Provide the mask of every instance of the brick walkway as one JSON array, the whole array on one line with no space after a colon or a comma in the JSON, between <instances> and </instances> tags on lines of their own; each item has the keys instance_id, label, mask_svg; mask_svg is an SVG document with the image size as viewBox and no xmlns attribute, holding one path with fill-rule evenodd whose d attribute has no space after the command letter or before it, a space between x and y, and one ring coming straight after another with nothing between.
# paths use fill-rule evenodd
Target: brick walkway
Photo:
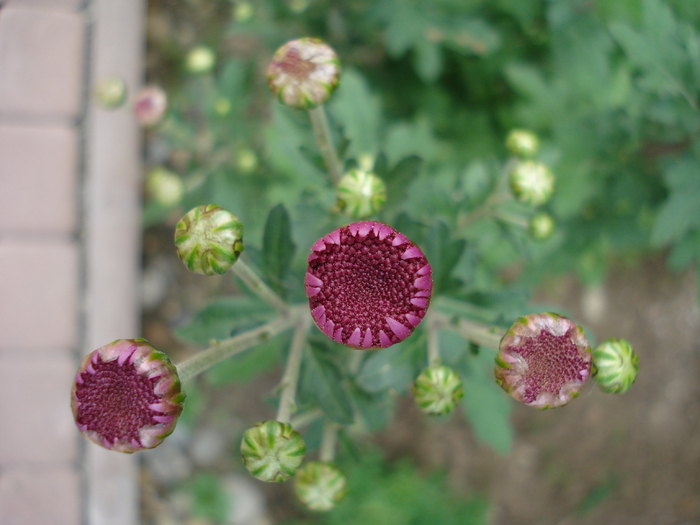
<instances>
[{"instance_id":1,"label":"brick walkway","mask_svg":"<svg viewBox=\"0 0 700 525\"><path fill-rule=\"evenodd\" d=\"M139 133L128 106L111 113L94 106L88 97L95 80L108 75L121 75L133 91L141 80L144 3L139 0L0 0L0 239L0 382L5 392L0 398L0 525L132 525L138 522L138 495L135 457L103 451L82 439L75 428L69 408L69 389L81 355L114 339L138 336L138 283L140 219L140 186Z\"/></svg>"}]
</instances>

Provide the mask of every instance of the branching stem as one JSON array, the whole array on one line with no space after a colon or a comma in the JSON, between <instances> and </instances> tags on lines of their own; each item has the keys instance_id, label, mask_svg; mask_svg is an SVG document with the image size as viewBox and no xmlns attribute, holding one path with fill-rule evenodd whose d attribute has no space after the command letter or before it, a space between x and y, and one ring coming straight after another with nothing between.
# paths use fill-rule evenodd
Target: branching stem
<instances>
[{"instance_id":1,"label":"branching stem","mask_svg":"<svg viewBox=\"0 0 700 525\"><path fill-rule=\"evenodd\" d=\"M319 460L323 462L330 462L334 461L337 441L337 436L339 425L331 420L325 419L322 440L319 455Z\"/></svg>"},{"instance_id":2,"label":"branching stem","mask_svg":"<svg viewBox=\"0 0 700 525\"><path fill-rule=\"evenodd\" d=\"M285 423L289 423L295 407L295 399L306 334L309 327L309 317L307 316L297 320L293 337L284 373L281 382L282 390L276 420Z\"/></svg>"},{"instance_id":3,"label":"branching stem","mask_svg":"<svg viewBox=\"0 0 700 525\"><path fill-rule=\"evenodd\" d=\"M231 268L234 274L243 281L246 286L263 300L284 316L287 316L289 312L289 307L285 301L266 284L251 267L246 264L242 258L239 258Z\"/></svg>"},{"instance_id":4,"label":"branching stem","mask_svg":"<svg viewBox=\"0 0 700 525\"><path fill-rule=\"evenodd\" d=\"M343 169L333 142L326 114L322 104L312 109L308 110L310 118L320 152L324 159L329 176L334 186L338 185L343 173Z\"/></svg>"}]
</instances>

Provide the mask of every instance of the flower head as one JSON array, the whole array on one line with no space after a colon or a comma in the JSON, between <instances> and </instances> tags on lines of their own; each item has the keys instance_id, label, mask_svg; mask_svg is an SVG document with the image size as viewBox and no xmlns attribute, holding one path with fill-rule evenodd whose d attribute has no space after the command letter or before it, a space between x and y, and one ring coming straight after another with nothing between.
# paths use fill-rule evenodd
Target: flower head
<instances>
[{"instance_id":1,"label":"flower head","mask_svg":"<svg viewBox=\"0 0 700 525\"><path fill-rule=\"evenodd\" d=\"M625 393L636 379L638 371L638 358L629 342L623 339L608 339L599 345L593 352L593 367L595 380L601 390L607 393Z\"/></svg>"},{"instance_id":2,"label":"flower head","mask_svg":"<svg viewBox=\"0 0 700 525\"><path fill-rule=\"evenodd\" d=\"M275 53L268 69L268 83L271 90L277 95L281 102L289 106L301 109L310 109L326 102L338 85L340 70L340 65L334 50L317 38L302 38L287 43L280 47Z\"/></svg>"},{"instance_id":3,"label":"flower head","mask_svg":"<svg viewBox=\"0 0 700 525\"><path fill-rule=\"evenodd\" d=\"M337 342L357 349L381 348L390 346L407 338L424 317L430 301L433 285L431 267L421 250L406 237L386 224L370 221L361 221L336 229L315 242L311 248L305 280L306 291L312 315L319 329Z\"/></svg>"},{"instance_id":4,"label":"flower head","mask_svg":"<svg viewBox=\"0 0 700 525\"><path fill-rule=\"evenodd\" d=\"M268 482L283 482L293 476L303 461L306 451L306 445L301 435L288 424L273 420L267 420L260 423L244 432L241 447L242 460L249 472L258 479Z\"/></svg>"},{"instance_id":5,"label":"flower head","mask_svg":"<svg viewBox=\"0 0 700 525\"><path fill-rule=\"evenodd\" d=\"M331 463L319 461L310 461L300 468L295 477L295 491L297 496L309 509L322 512L332 509L347 493L346 477L338 467Z\"/></svg>"},{"instance_id":6,"label":"flower head","mask_svg":"<svg viewBox=\"0 0 700 525\"><path fill-rule=\"evenodd\" d=\"M243 225L236 216L216 205L211 204L196 207L183 216L176 226L174 241L177 249L178 256L190 271L208 276L225 273L236 261L244 249L243 240Z\"/></svg>"},{"instance_id":7,"label":"flower head","mask_svg":"<svg viewBox=\"0 0 700 525\"><path fill-rule=\"evenodd\" d=\"M165 354L156 350L145 339L126 339L115 341L92 352L85 357L76 375L72 390L71 406L76 423L83 435L95 443L107 449L129 453L156 447L173 431L182 409L185 396L182 392L176 369Z\"/></svg>"},{"instance_id":8,"label":"flower head","mask_svg":"<svg viewBox=\"0 0 700 525\"><path fill-rule=\"evenodd\" d=\"M136 96L134 104L134 111L137 121L144 126L153 126L159 123L164 117L168 107L167 95L163 89L154 85L143 88Z\"/></svg>"},{"instance_id":9,"label":"flower head","mask_svg":"<svg viewBox=\"0 0 700 525\"><path fill-rule=\"evenodd\" d=\"M378 212L384 205L386 201L386 186L382 179L370 172L359 169L354 169L347 172L341 179L337 187L336 192L339 207L351 216L355 218L363 218Z\"/></svg>"},{"instance_id":10,"label":"flower head","mask_svg":"<svg viewBox=\"0 0 700 525\"><path fill-rule=\"evenodd\" d=\"M415 380L413 390L414 398L420 410L429 415L443 415L451 412L455 407L464 394L462 382L458 374L452 369L446 366L438 365L425 368Z\"/></svg>"},{"instance_id":11,"label":"flower head","mask_svg":"<svg viewBox=\"0 0 700 525\"><path fill-rule=\"evenodd\" d=\"M555 176L542 162L528 161L518 161L510 171L510 183L513 193L518 200L532 206L538 206L547 202L552 196L554 190Z\"/></svg>"},{"instance_id":12,"label":"flower head","mask_svg":"<svg viewBox=\"0 0 700 525\"><path fill-rule=\"evenodd\" d=\"M530 131L521 129L512 129L509 133L506 139L506 146L513 155L526 158L531 157L536 154L539 149L539 139L536 134Z\"/></svg>"},{"instance_id":13,"label":"flower head","mask_svg":"<svg viewBox=\"0 0 700 525\"><path fill-rule=\"evenodd\" d=\"M581 328L570 320L557 314L549 313L524 315L511 326L502 339L496 361L495 375L497 383L517 400L534 407L542 409L563 406L576 397L590 375L592 358L589 344Z\"/></svg>"},{"instance_id":14,"label":"flower head","mask_svg":"<svg viewBox=\"0 0 700 525\"><path fill-rule=\"evenodd\" d=\"M541 212L534 215L530 220L528 226L528 233L536 240L546 240L552 235L556 227L554 220L547 212Z\"/></svg>"},{"instance_id":15,"label":"flower head","mask_svg":"<svg viewBox=\"0 0 700 525\"><path fill-rule=\"evenodd\" d=\"M156 167L148 171L146 178L146 190L149 197L158 204L164 206L176 206L182 199L185 192L185 186L181 177L177 174L163 167Z\"/></svg>"}]
</instances>

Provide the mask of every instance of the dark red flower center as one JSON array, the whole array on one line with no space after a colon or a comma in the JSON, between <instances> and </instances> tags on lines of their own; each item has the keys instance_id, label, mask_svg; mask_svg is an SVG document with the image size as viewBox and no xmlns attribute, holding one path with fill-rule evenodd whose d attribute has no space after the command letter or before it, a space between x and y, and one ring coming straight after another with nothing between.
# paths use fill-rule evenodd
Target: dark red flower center
<instances>
[{"instance_id":1,"label":"dark red flower center","mask_svg":"<svg viewBox=\"0 0 700 525\"><path fill-rule=\"evenodd\" d=\"M148 378L139 375L128 359L121 366L116 359L104 363L98 355L87 370L80 374L80 379L75 392L79 405L76 423L85 431L93 431L112 444L116 440L140 443L139 430L159 423L154 417L162 415L152 410L149 405L160 402L161 398L153 391L160 377Z\"/></svg>"},{"instance_id":2,"label":"dark red flower center","mask_svg":"<svg viewBox=\"0 0 700 525\"><path fill-rule=\"evenodd\" d=\"M541 393L546 392L558 395L563 385L571 381L581 381L588 377L590 363L582 357L576 345L572 339L573 327L562 336L556 336L543 329L537 336L527 338L524 345L511 348L513 351L519 354L526 360L528 367L525 373L525 383L524 402L529 403L534 402Z\"/></svg>"},{"instance_id":3,"label":"dark red flower center","mask_svg":"<svg viewBox=\"0 0 700 525\"><path fill-rule=\"evenodd\" d=\"M339 228L317 242L312 248L305 284L313 317L321 330L337 342L359 348L385 347L405 339L421 321L425 314L432 290L432 282L430 266L422 252L404 236L382 223L365 221Z\"/></svg>"},{"instance_id":4,"label":"dark red flower center","mask_svg":"<svg viewBox=\"0 0 700 525\"><path fill-rule=\"evenodd\" d=\"M281 60L278 64L281 70L300 81L307 79L311 73L315 70L315 65L309 60L302 58L299 50L292 47L287 52L283 60Z\"/></svg>"}]
</instances>

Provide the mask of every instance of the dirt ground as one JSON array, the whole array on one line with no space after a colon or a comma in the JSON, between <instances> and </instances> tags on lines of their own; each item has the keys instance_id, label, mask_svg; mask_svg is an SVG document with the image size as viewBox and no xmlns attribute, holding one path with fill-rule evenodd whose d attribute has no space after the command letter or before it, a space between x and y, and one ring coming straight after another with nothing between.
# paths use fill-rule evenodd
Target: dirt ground
<instances>
[{"instance_id":1,"label":"dirt ground","mask_svg":"<svg viewBox=\"0 0 700 525\"><path fill-rule=\"evenodd\" d=\"M455 490L466 494L475 491L487 494L493 505L493 525L700 525L700 315L697 305L694 274L670 274L659 257L630 268L621 266L612 270L603 287L585 290L571 277L553 279L536 298L541 303L561 305L586 326L599 342L608 337L628 338L639 355L640 373L635 385L624 395L605 395L591 384L567 407L541 412L518 404L513 417L516 437L512 451L505 456L477 442L460 414L445 422L429 421L419 413L410 400L400 403L396 422L375 439L392 459L409 456L423 469L445 469ZM172 267L167 282L168 297L143 318L146 337L157 346L178 348L167 332L167 325L191 312L203 298L193 282L177 284L172 280L185 275ZM235 387L225 399L238 399L234 406L207 406L210 413L225 410L234 415L219 432L234 436L252 413L270 410L264 401L278 379L276 370L245 388ZM266 488L267 501L278 501L268 513L273 524L290 491L280 486ZM146 468L144 491L149 495L159 491L156 501L168 501L167 489L152 480ZM212 458L219 468L236 469L228 446L222 447L222 458Z\"/></svg>"}]
</instances>

